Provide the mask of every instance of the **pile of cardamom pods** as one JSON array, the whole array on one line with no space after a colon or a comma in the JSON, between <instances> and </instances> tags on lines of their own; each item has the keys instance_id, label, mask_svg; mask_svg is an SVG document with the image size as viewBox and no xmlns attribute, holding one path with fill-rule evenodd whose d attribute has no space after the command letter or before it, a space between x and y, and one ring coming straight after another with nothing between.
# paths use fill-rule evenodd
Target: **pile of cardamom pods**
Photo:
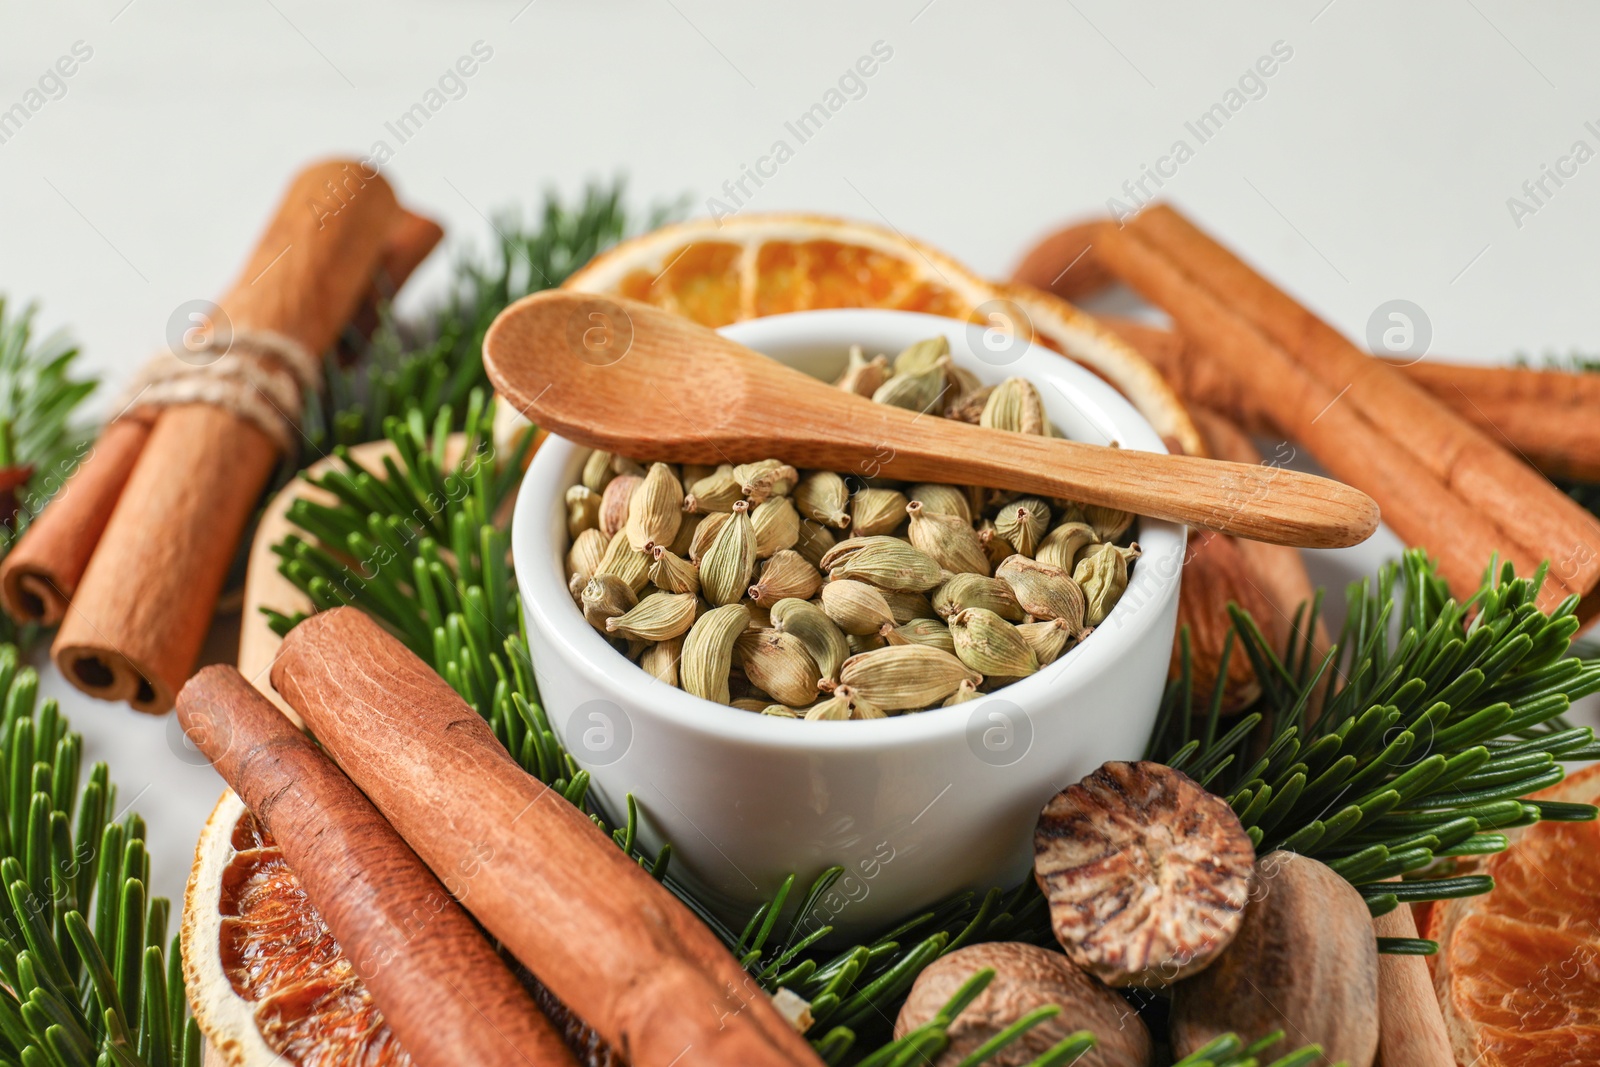
<instances>
[{"instance_id":1,"label":"pile of cardamom pods","mask_svg":"<svg viewBox=\"0 0 1600 1067\"><path fill-rule=\"evenodd\" d=\"M589 623L647 672L694 695L754 712L807 719L867 719L962 702L1032 674L1056 660L1105 619L1125 590L1138 545L1122 545L1134 516L1111 509L976 487L900 483L859 472L802 471L777 460L714 467L639 462L596 450L567 494L569 587ZM912 345L892 361L854 349L837 386L880 402L1005 430L1056 436L1036 387L1018 377L989 388L951 361L947 341L942 337Z\"/></svg>"}]
</instances>

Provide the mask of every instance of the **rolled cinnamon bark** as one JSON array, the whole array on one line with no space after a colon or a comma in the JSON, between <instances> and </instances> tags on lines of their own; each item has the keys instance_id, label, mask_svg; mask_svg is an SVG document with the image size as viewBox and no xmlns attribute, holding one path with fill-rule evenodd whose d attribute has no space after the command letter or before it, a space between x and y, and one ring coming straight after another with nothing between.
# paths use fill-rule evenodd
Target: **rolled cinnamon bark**
<instances>
[{"instance_id":1,"label":"rolled cinnamon bark","mask_svg":"<svg viewBox=\"0 0 1600 1067\"><path fill-rule=\"evenodd\" d=\"M1582 481L1600 481L1600 421L1592 416L1600 404L1600 375L1511 367L1483 367L1431 359L1418 362L1386 361L1468 422L1547 476ZM1211 408L1255 433L1279 432L1272 426L1270 409L1223 365L1188 346L1178 333L1128 319L1102 316L1099 321L1141 353L1186 400Z\"/></svg>"},{"instance_id":2,"label":"rolled cinnamon bark","mask_svg":"<svg viewBox=\"0 0 1600 1067\"><path fill-rule=\"evenodd\" d=\"M211 403L182 403L162 409L94 552L51 651L60 670L76 686L95 697L127 700L140 711L165 712L194 664L239 538L279 458L281 445L245 414ZM333 342L368 290L400 208L382 176L365 174L361 163L333 161L307 168L295 178L235 286L219 302L237 341L246 331L285 338L313 356ZM285 411L267 392L256 399L278 409L286 425L295 425L299 410Z\"/></svg>"},{"instance_id":3,"label":"rolled cinnamon bark","mask_svg":"<svg viewBox=\"0 0 1600 1067\"><path fill-rule=\"evenodd\" d=\"M1353 408L1393 446L1404 451L1496 529L1504 541L1518 543L1533 560L1551 560L1553 575L1565 590L1587 595L1600 580L1600 522L1534 471L1385 362L1370 357L1167 205L1152 205L1101 243L1104 256L1136 240L1165 260L1193 287L1202 288L1294 360L1300 371L1340 400L1338 406ZM1186 301L1164 305L1182 330L1214 356L1222 339L1195 327L1197 318ZM1480 573L1453 588L1476 588ZM1419 542L1438 548L1441 532ZM1269 380L1258 373L1245 377L1266 387ZM1120 273L1139 289L1141 276ZM1474 564L1479 571L1490 557L1483 555ZM1298 431L1305 423L1297 419L1291 429Z\"/></svg>"},{"instance_id":4,"label":"rolled cinnamon bark","mask_svg":"<svg viewBox=\"0 0 1600 1067\"><path fill-rule=\"evenodd\" d=\"M1231 295L1226 303L1151 244L1132 225L1109 233L1099 249L1108 266L1155 304L1168 310L1188 339L1203 338L1206 355L1228 367L1236 379L1271 393L1274 421L1312 452L1332 476L1364 490L1379 503L1385 522L1410 544L1429 546L1439 558L1440 571L1458 595L1477 589L1485 566L1496 555L1530 575L1551 549L1532 550L1525 542L1527 530L1519 527L1520 538L1511 536L1502 526L1514 523L1522 514L1512 505L1501 515L1489 514L1436 475L1434 468L1391 440L1389 418L1378 421L1365 407L1349 402L1344 385L1332 389L1247 318ZM1554 572L1542 591L1542 602L1549 608L1573 591L1561 573Z\"/></svg>"},{"instance_id":5,"label":"rolled cinnamon bark","mask_svg":"<svg viewBox=\"0 0 1600 1067\"><path fill-rule=\"evenodd\" d=\"M152 419L132 415L110 423L49 504L30 522L22 537L0 565L0 598L7 613L15 620L53 626L61 621L149 434Z\"/></svg>"},{"instance_id":6,"label":"rolled cinnamon bark","mask_svg":"<svg viewBox=\"0 0 1600 1067\"><path fill-rule=\"evenodd\" d=\"M570 803L516 766L478 714L415 655L356 608L340 608L313 616L289 633L273 665L272 684L420 857L441 876L472 879L466 905L490 933L635 1067L789 1067L821 1061L709 929Z\"/></svg>"},{"instance_id":7,"label":"rolled cinnamon bark","mask_svg":"<svg viewBox=\"0 0 1600 1067\"><path fill-rule=\"evenodd\" d=\"M1379 955L1379 1046L1377 1063L1383 1067L1456 1067L1456 1061L1426 960L1422 957L1406 955ZM1372 920L1376 935L1382 937L1415 938L1418 932L1410 907L1402 906Z\"/></svg>"},{"instance_id":8,"label":"rolled cinnamon bark","mask_svg":"<svg viewBox=\"0 0 1600 1067\"><path fill-rule=\"evenodd\" d=\"M397 1037L419 1067L458 1067L462 1064L576 1067L576 1060L560 1036L461 906L346 776L234 669L221 665L204 668L183 687L176 706L185 731L275 839L306 892Z\"/></svg>"}]
</instances>

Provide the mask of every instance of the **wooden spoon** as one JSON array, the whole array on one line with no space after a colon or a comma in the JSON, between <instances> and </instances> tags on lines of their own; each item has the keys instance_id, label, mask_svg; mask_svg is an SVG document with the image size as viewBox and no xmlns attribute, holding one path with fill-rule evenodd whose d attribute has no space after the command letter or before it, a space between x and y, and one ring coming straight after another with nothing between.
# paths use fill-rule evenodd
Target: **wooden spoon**
<instances>
[{"instance_id":1,"label":"wooden spoon","mask_svg":"<svg viewBox=\"0 0 1600 1067\"><path fill-rule=\"evenodd\" d=\"M1072 499L1270 543L1321 548L1350 546L1368 538L1380 520L1377 504L1362 492L1334 481L1280 468L1143 452L995 430L871 402L768 359L693 322L640 302L552 289L527 297L500 313L484 340L484 362L496 390L534 423L581 445L664 462L720 464L775 458L799 467L921 481L978 485Z\"/></svg>"}]
</instances>

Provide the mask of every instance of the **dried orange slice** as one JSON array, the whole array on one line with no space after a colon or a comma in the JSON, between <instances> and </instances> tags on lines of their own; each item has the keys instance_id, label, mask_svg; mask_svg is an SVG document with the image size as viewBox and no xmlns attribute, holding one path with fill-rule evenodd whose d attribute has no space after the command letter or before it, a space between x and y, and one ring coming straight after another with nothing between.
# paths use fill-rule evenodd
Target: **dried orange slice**
<instances>
[{"instance_id":1,"label":"dried orange slice","mask_svg":"<svg viewBox=\"0 0 1600 1067\"><path fill-rule=\"evenodd\" d=\"M254 1067L286 1063L309 1067L410 1067L411 1057L399 1046L359 978L273 842L231 790L220 799L201 835L186 893L182 937L186 984L196 1019L210 1043L207 1063Z\"/></svg>"},{"instance_id":2,"label":"dried orange slice","mask_svg":"<svg viewBox=\"0 0 1600 1067\"><path fill-rule=\"evenodd\" d=\"M193 1014L207 1040L206 1067L411 1067L413 1060L395 1038L365 986L272 839L231 789L221 797L201 834L186 894L181 935L186 987ZM602 1039L517 965L519 975L584 1067L623 1067L623 1062Z\"/></svg>"},{"instance_id":3,"label":"dried orange slice","mask_svg":"<svg viewBox=\"0 0 1600 1067\"><path fill-rule=\"evenodd\" d=\"M990 283L941 252L890 229L832 217L798 214L756 214L690 221L667 226L615 246L572 275L564 287L633 298L670 310L712 327L778 313L825 308L893 308L968 320L1037 340L1089 368L1120 390L1174 449L1203 456L1205 448L1181 401L1153 366L1088 315L1054 295L1026 286Z\"/></svg>"},{"instance_id":4,"label":"dried orange slice","mask_svg":"<svg viewBox=\"0 0 1600 1067\"><path fill-rule=\"evenodd\" d=\"M1545 822L1520 831L1509 849L1482 862L1479 870L1495 878L1495 889L1489 894L1441 903L1430 914L1427 935L1441 943L1434 965L1435 984L1457 1061L1481 1067L1562 1067L1600 1063L1600 822ZM1536 799L1590 803L1600 800L1600 768L1598 764L1537 795Z\"/></svg>"}]
</instances>

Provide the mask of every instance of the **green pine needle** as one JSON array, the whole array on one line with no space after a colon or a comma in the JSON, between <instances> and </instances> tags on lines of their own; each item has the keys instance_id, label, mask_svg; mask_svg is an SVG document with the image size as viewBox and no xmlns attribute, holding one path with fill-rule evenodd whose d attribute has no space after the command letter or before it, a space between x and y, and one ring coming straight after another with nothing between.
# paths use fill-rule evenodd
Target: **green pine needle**
<instances>
[{"instance_id":1,"label":"green pine needle","mask_svg":"<svg viewBox=\"0 0 1600 1067\"><path fill-rule=\"evenodd\" d=\"M0 490L0 557L7 553L31 520L61 487L90 446L86 428L73 423L83 402L97 387L98 379L74 377L79 349L59 332L39 340L34 337L35 306L28 305L19 314L9 311L5 297L0 294L0 472L23 471L28 476L12 488ZM37 626L18 627L6 614L0 612L0 641L29 646L37 635Z\"/></svg>"},{"instance_id":2,"label":"green pine needle","mask_svg":"<svg viewBox=\"0 0 1600 1067\"><path fill-rule=\"evenodd\" d=\"M1570 655L1576 596L1546 614L1535 603L1543 573L1518 579L1510 567L1489 567L1483 586L1464 604L1457 604L1425 554L1416 550L1349 588L1347 621L1337 646L1319 663L1313 663L1309 642L1280 656L1247 613L1232 605L1234 633L1264 686L1257 709L1219 737L1220 685L1200 711L1185 679L1171 686L1149 752L1227 798L1261 853L1281 848L1321 859L1362 891L1375 915L1404 903L1487 893L1494 885L1487 876L1452 877L1449 859L1494 853L1508 846L1503 830L1545 819L1586 820L1597 816L1593 805L1528 802L1524 798L1563 779L1562 762L1600 758L1593 731L1561 719L1572 700L1600 690L1600 662ZM1388 950L1416 952L1428 942L1384 943ZM1324 695L1321 711L1312 712L1317 693Z\"/></svg>"},{"instance_id":3,"label":"green pine needle","mask_svg":"<svg viewBox=\"0 0 1600 1067\"><path fill-rule=\"evenodd\" d=\"M116 792L105 764L95 764L81 783L81 736L71 731L54 700L38 701L38 675L21 664L15 645L0 648L0 886L0 1062L70 1067L200 1067L200 1033L187 1014L176 938L168 945L169 902L146 895L150 866L143 820L135 813L116 818Z\"/></svg>"}]
</instances>

